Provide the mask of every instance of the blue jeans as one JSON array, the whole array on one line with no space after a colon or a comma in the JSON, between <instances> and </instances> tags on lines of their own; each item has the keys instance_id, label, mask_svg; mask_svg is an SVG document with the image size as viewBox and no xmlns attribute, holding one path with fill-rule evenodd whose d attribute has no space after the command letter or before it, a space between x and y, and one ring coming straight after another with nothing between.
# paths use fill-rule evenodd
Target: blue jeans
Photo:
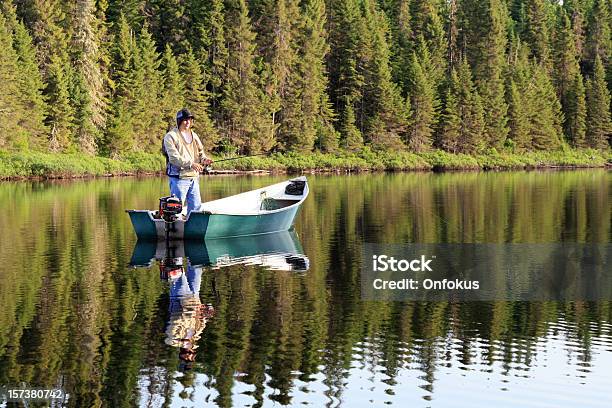
<instances>
[{"instance_id":1,"label":"blue jeans","mask_svg":"<svg viewBox=\"0 0 612 408\"><path fill-rule=\"evenodd\" d=\"M183 273L179 278L171 280L170 285L170 302L169 309L171 313L182 312L181 301L191 297L199 299L199 294L201 283L202 268L200 267L195 268L189 264L188 260L186 273Z\"/></svg>"},{"instance_id":2,"label":"blue jeans","mask_svg":"<svg viewBox=\"0 0 612 408\"><path fill-rule=\"evenodd\" d=\"M186 271L178 278L171 280L170 289L170 297L173 298L192 296L196 297L199 296L201 283L202 267L193 267L187 259L187 264ZM186 261L186 258L182 259Z\"/></svg>"},{"instance_id":3,"label":"blue jeans","mask_svg":"<svg viewBox=\"0 0 612 408\"><path fill-rule=\"evenodd\" d=\"M199 178L187 179L182 179L171 177L169 179L170 193L180 199L184 206L187 202L187 216L192 211L198 209L201 204L201 200L199 184Z\"/></svg>"}]
</instances>

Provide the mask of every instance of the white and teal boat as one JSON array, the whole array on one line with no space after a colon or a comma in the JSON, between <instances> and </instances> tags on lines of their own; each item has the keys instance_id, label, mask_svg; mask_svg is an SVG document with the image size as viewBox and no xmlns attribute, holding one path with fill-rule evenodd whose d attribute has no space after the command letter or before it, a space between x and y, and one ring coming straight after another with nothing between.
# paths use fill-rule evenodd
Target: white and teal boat
<instances>
[{"instance_id":1,"label":"white and teal boat","mask_svg":"<svg viewBox=\"0 0 612 408\"><path fill-rule=\"evenodd\" d=\"M197 211L192 211L185 220L180 219L168 224L157 215L157 211L147 210L127 210L132 222L134 229L139 240L163 240L166 236L166 226L168 230L168 239L200 240L264 234L289 230L301 205L309 193L307 178L303 176L280 183L224 198L203 203Z\"/></svg>"}]
</instances>

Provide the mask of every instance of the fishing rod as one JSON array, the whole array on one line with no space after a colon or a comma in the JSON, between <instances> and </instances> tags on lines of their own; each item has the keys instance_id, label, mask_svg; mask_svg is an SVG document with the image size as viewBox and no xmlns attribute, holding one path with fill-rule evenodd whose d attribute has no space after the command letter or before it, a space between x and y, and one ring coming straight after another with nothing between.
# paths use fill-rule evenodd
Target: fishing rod
<instances>
[{"instance_id":1,"label":"fishing rod","mask_svg":"<svg viewBox=\"0 0 612 408\"><path fill-rule=\"evenodd\" d=\"M235 160L239 159L255 157L259 156L263 156L268 155L273 153L271 152L266 152L268 153L263 153L245 156L241 156L223 159L219 160L215 160L214 163L217 163L227 161Z\"/></svg>"},{"instance_id":2,"label":"fishing rod","mask_svg":"<svg viewBox=\"0 0 612 408\"><path fill-rule=\"evenodd\" d=\"M256 154L245 156L241 156L229 158L218 160L214 160L211 164L215 164L220 162L229 161L248 158L261 156L265 156L269 155L273 153L272 151L269 152ZM210 164L204 168L205 172L209 172L213 169L212 168Z\"/></svg>"}]
</instances>

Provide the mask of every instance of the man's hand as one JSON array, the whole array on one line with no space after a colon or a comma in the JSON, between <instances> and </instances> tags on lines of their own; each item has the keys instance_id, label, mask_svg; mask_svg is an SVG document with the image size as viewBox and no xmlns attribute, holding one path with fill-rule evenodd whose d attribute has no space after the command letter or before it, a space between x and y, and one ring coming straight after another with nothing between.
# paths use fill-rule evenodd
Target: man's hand
<instances>
[{"instance_id":1,"label":"man's hand","mask_svg":"<svg viewBox=\"0 0 612 408\"><path fill-rule=\"evenodd\" d=\"M208 158L207 158L203 160L203 164L204 166L208 166L213 163L213 160Z\"/></svg>"},{"instance_id":2,"label":"man's hand","mask_svg":"<svg viewBox=\"0 0 612 408\"><path fill-rule=\"evenodd\" d=\"M200 164L194 162L191 167L191 168L199 173L201 173L204 169L204 167Z\"/></svg>"}]
</instances>

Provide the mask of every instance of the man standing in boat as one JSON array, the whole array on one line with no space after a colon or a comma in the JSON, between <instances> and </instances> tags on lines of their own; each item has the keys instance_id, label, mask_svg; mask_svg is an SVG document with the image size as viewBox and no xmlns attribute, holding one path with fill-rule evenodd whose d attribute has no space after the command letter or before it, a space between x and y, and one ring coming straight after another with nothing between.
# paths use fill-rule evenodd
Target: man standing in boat
<instances>
[{"instance_id":1,"label":"man standing in boat","mask_svg":"<svg viewBox=\"0 0 612 408\"><path fill-rule=\"evenodd\" d=\"M162 151L167 158L166 173L169 177L170 193L178 197L187 208L187 215L192 211L198 209L201 203L201 198L199 184L199 174L213 161L205 155L202 143L199 137L192 129L195 118L188 109L184 108L177 112L176 118L177 126L169 131L164 137Z\"/></svg>"}]
</instances>

